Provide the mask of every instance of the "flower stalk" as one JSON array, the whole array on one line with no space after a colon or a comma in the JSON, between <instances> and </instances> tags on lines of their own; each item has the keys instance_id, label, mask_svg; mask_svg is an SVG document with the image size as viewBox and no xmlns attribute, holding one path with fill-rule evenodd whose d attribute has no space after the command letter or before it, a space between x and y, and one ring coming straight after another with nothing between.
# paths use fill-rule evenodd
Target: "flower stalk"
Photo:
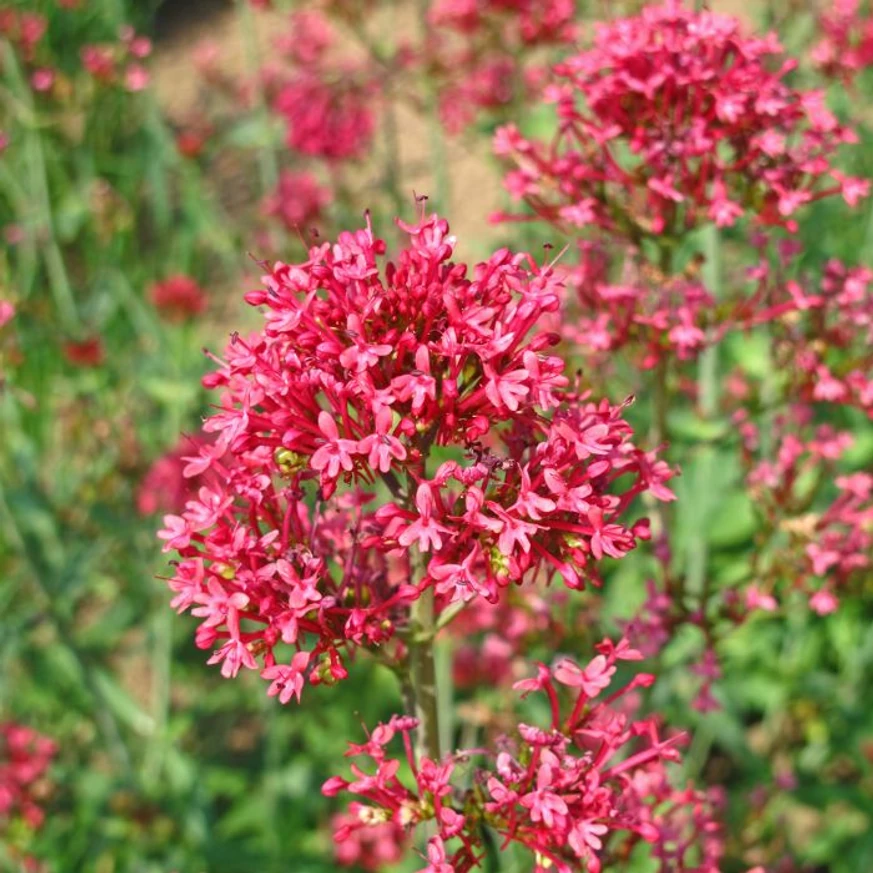
<instances>
[{"instance_id":1,"label":"flower stalk","mask_svg":"<svg viewBox=\"0 0 873 873\"><path fill-rule=\"evenodd\" d=\"M417 758L427 757L437 762L441 758L437 678L434 651L435 621L435 606L434 589L430 587L423 591L421 595L410 607L409 666L409 686L411 690L412 713L419 723L417 730Z\"/></svg>"}]
</instances>

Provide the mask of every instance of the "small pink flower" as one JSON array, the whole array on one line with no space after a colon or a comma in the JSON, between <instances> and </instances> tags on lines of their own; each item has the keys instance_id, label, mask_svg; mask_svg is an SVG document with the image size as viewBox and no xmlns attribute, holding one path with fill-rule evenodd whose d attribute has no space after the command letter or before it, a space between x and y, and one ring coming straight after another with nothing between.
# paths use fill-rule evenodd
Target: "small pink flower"
<instances>
[{"instance_id":1,"label":"small pink flower","mask_svg":"<svg viewBox=\"0 0 873 873\"><path fill-rule=\"evenodd\" d=\"M127 66L125 70L124 78L125 88L130 92L139 92L144 90L148 87L150 80L150 73L144 66L135 63Z\"/></svg>"},{"instance_id":2,"label":"small pink flower","mask_svg":"<svg viewBox=\"0 0 873 873\"><path fill-rule=\"evenodd\" d=\"M609 686L612 677L616 671L615 666L610 664L606 657L602 655L598 655L582 670L574 663L568 659L563 659L557 663L553 669L553 675L558 682L568 686L581 688L584 694L590 698L596 697L603 690Z\"/></svg>"},{"instance_id":3,"label":"small pink flower","mask_svg":"<svg viewBox=\"0 0 873 873\"><path fill-rule=\"evenodd\" d=\"M839 601L834 594L826 589L821 589L813 594L809 599L809 605L819 616L826 616L836 611L839 605Z\"/></svg>"},{"instance_id":4,"label":"small pink flower","mask_svg":"<svg viewBox=\"0 0 873 873\"><path fill-rule=\"evenodd\" d=\"M419 517L406 527L397 539L402 546L408 547L415 543L421 552L426 552L432 549L437 551L443 547L442 535L449 533L449 529L443 525L435 521L433 517L436 505L430 485L422 482L417 489L415 503L419 513Z\"/></svg>"},{"instance_id":5,"label":"small pink flower","mask_svg":"<svg viewBox=\"0 0 873 873\"><path fill-rule=\"evenodd\" d=\"M47 92L51 90L55 81L55 71L49 68L41 68L34 71L31 76L31 85L34 90L38 92Z\"/></svg>"},{"instance_id":6,"label":"small pink flower","mask_svg":"<svg viewBox=\"0 0 873 873\"><path fill-rule=\"evenodd\" d=\"M15 316L16 312L15 306L10 302L6 300L0 299L0 329L4 326Z\"/></svg>"},{"instance_id":7,"label":"small pink flower","mask_svg":"<svg viewBox=\"0 0 873 873\"><path fill-rule=\"evenodd\" d=\"M341 469L349 472L353 469L354 463L351 456L360 452L356 441L339 437L339 432L336 422L331 414L323 410L318 415L319 429L327 440L312 456L311 465L314 470L321 472L323 480L336 479Z\"/></svg>"},{"instance_id":8,"label":"small pink flower","mask_svg":"<svg viewBox=\"0 0 873 873\"><path fill-rule=\"evenodd\" d=\"M299 703L304 681L303 672L309 664L312 653L305 651L299 651L293 657L290 665L282 665L278 664L268 667L261 672L261 677L272 681L267 693L271 696L278 696L281 704L287 704L293 695Z\"/></svg>"}]
</instances>

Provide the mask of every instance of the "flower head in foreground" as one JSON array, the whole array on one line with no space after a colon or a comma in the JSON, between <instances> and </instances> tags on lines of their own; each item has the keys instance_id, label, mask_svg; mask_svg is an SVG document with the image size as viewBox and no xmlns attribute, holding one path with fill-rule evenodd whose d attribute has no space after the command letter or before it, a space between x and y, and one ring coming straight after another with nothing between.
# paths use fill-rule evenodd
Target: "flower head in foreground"
<instances>
[{"instance_id":1,"label":"flower head in foreground","mask_svg":"<svg viewBox=\"0 0 873 873\"><path fill-rule=\"evenodd\" d=\"M607 639L597 647L599 652L584 668L565 658L550 668L539 664L536 676L515 685L523 694L542 693L552 717L548 728L520 722L513 736L500 738L496 749L459 752L440 761L414 756L409 736L416 720L397 717L373 730L365 744L351 746L348 754L361 762L353 764L351 780L333 776L322 789L330 797L342 791L357 796L334 839L340 846L350 839L359 844L370 828L401 827L410 835L419 823L433 821L437 832L428 845L426 870L432 873L465 873L478 865L485 851L481 836L487 826L505 846L513 843L528 850L535 860L535 872L581 870L597 873L622 857L638 842L647 842L663 873L716 873L722 851L713 798L689 788L681 790L671 785L663 764L679 759L675 746L680 738L662 739L653 720L635 720L628 712L628 691L653 684L651 674L637 674L629 684L608 694L620 662L642 657L624 641L615 644ZM406 768L386 748L398 734L404 739Z\"/></svg>"},{"instance_id":2,"label":"flower head in foreground","mask_svg":"<svg viewBox=\"0 0 873 873\"><path fill-rule=\"evenodd\" d=\"M842 175L831 163L840 144L857 141L854 133L841 125L825 105L823 92L797 90L785 79L796 64L785 57L775 36L746 37L736 19L707 11L695 12L676 0L659 5L646 7L639 16L599 26L593 48L570 58L555 69L560 81L547 94L557 107L558 134L548 143L527 139L512 125L498 130L494 149L517 165L505 180L511 193L548 220L574 227L596 225L635 240L647 234L677 235L706 222L729 227L747 212L763 223L794 227L793 214L805 203L839 191L852 204L867 193L868 184Z\"/></svg>"},{"instance_id":3,"label":"flower head in foreground","mask_svg":"<svg viewBox=\"0 0 873 873\"><path fill-rule=\"evenodd\" d=\"M629 504L644 490L665 501L673 496L664 483L673 474L666 465L634 447L620 406L594 402L570 387L560 359L545 352L558 338L536 327L558 304L559 281L553 269L503 249L472 269L451 260L455 241L445 221L430 215L414 226L399 224L410 240L394 261L382 263L385 245L368 227L313 248L303 264L277 264L247 300L265 311L264 329L247 339L234 334L219 370L206 378L207 386L223 390L219 410L204 426L216 439L188 463L187 476L211 471L218 481L201 489L182 514L167 516L161 538L182 556L171 582L175 606L203 619L196 638L228 676L259 666L282 702L299 696L304 682L332 681L345 676L344 657L355 647L386 646L408 623L409 606L425 589L434 588L438 606L479 597L495 602L506 586L559 576L573 589L598 580L597 563L605 556L619 559L649 534L647 522L624 523Z\"/></svg>"}]
</instances>

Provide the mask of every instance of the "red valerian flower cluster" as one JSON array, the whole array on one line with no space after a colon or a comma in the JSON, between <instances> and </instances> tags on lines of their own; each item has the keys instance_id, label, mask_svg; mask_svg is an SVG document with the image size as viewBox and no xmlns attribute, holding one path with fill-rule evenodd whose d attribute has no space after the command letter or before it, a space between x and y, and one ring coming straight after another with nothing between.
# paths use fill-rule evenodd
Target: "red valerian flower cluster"
<instances>
[{"instance_id":1,"label":"red valerian flower cluster","mask_svg":"<svg viewBox=\"0 0 873 873\"><path fill-rule=\"evenodd\" d=\"M15 306L10 302L1 298L0 299L0 328L4 327L9 322L14 318L16 311Z\"/></svg>"},{"instance_id":2,"label":"red valerian flower cluster","mask_svg":"<svg viewBox=\"0 0 873 873\"><path fill-rule=\"evenodd\" d=\"M66 360L74 366L86 368L100 366L105 358L105 350L101 337L93 336L80 340L71 340L64 343L62 347L62 352Z\"/></svg>"},{"instance_id":3,"label":"red valerian flower cluster","mask_svg":"<svg viewBox=\"0 0 873 873\"><path fill-rule=\"evenodd\" d=\"M873 271L866 267L850 267L836 260L827 261L819 279L806 275L797 268L798 245L784 243L779 246L778 257L774 264L763 240L760 263L748 271L754 290L727 308L721 300L719 332L769 323L777 368L787 367L786 397L810 404L837 404L856 408L873 417Z\"/></svg>"},{"instance_id":4,"label":"red valerian flower cluster","mask_svg":"<svg viewBox=\"0 0 873 873\"><path fill-rule=\"evenodd\" d=\"M641 841L651 844L651 856L658 859L660 871L716 873L723 846L713 819L714 800L690 789L678 790L668 782L664 762L679 760L676 746L683 737L661 738L654 720L635 720L629 692L652 685L654 676L638 673L629 684L598 700L613 682L620 661L639 660L642 656L624 640L617 644L604 639L595 658L583 668L565 657L550 668L538 664L536 677L515 683L522 694L543 693L552 717L547 728L521 722L514 736L499 738L495 750L459 751L438 762L413 753L410 735L416 720L400 716L376 728L363 745L351 745L348 756L369 760L369 765L352 764L353 779L331 777L322 789L330 797L342 791L358 796L336 836L338 845L389 823L409 836L418 824L433 820L437 831L428 844L426 873L464 873L480 865L486 853L481 834L487 827L505 847L514 843L532 852L537 873L549 870L565 873L581 868L597 873ZM403 738L407 770L386 748L398 734Z\"/></svg>"},{"instance_id":5,"label":"red valerian flower cluster","mask_svg":"<svg viewBox=\"0 0 873 873\"><path fill-rule=\"evenodd\" d=\"M380 92L379 84L369 64L333 57L330 51L335 41L335 35L328 22L316 11L303 11L292 14L290 31L277 40L277 46L289 61L289 67L281 71L267 71L267 83L275 93L273 108L287 121L287 146L301 155L335 161L360 159L368 153L375 133L377 100ZM271 84L269 78L278 80Z\"/></svg>"},{"instance_id":6,"label":"red valerian flower cluster","mask_svg":"<svg viewBox=\"0 0 873 873\"><path fill-rule=\"evenodd\" d=\"M570 43L577 37L576 12L573 0L546 0L542 3L535 0L436 0L432 3L428 18L436 27L448 27L461 33L472 34L488 30L503 34L518 32L523 42L528 45L534 45L555 42Z\"/></svg>"},{"instance_id":7,"label":"red valerian flower cluster","mask_svg":"<svg viewBox=\"0 0 873 873\"><path fill-rule=\"evenodd\" d=\"M377 92L372 81L356 81L353 70L345 70L333 82L313 74L302 72L282 86L274 101L274 109L285 118L287 125L287 146L303 155L333 160L345 160L363 157L369 148L375 131L375 119L372 104Z\"/></svg>"},{"instance_id":8,"label":"red valerian flower cluster","mask_svg":"<svg viewBox=\"0 0 873 873\"><path fill-rule=\"evenodd\" d=\"M561 587L544 585L527 586L522 589L509 588L495 605L483 599L475 599L453 619L446 632L456 644L453 653L453 685L459 689L508 686L527 667L529 650L540 640L547 639L552 647L561 648L571 632L576 614L569 606L570 592Z\"/></svg>"},{"instance_id":9,"label":"red valerian flower cluster","mask_svg":"<svg viewBox=\"0 0 873 873\"><path fill-rule=\"evenodd\" d=\"M826 75L850 84L860 72L873 64L873 17L861 13L859 0L834 0L819 17L818 28L823 36L812 49L811 57L816 66Z\"/></svg>"},{"instance_id":10,"label":"red valerian flower cluster","mask_svg":"<svg viewBox=\"0 0 873 873\"><path fill-rule=\"evenodd\" d=\"M387 865L396 863L401 860L408 843L407 833L402 826L392 821L376 822L365 828L359 827L359 820L353 812L336 815L332 821L332 831L343 834L345 839L334 844L336 862L342 866L353 866L361 868L369 873L380 873Z\"/></svg>"},{"instance_id":11,"label":"red valerian flower cluster","mask_svg":"<svg viewBox=\"0 0 873 873\"><path fill-rule=\"evenodd\" d=\"M554 269L503 249L471 270L451 260L455 242L445 222L432 215L413 227L398 223L410 240L395 261L379 266L386 245L366 228L312 248L307 262L276 265L246 300L265 311L264 330L247 339L234 335L220 369L204 382L223 391L220 410L204 426L217 440L189 460L187 475L213 473L219 482L203 487L181 515L166 516L162 539L182 556L170 585L177 592L173 604L203 619L196 640L203 649L220 644L212 660L230 677L263 655L264 675L283 702L300 693L307 672L312 683L345 677L342 655L357 646L382 646L407 625L409 604L432 587L441 605L481 596L492 602L506 586L558 575L573 589L598 580L597 561L621 557L649 534L646 520L627 526L622 519L634 498L645 490L661 501L674 498L665 483L673 473L664 463L634 447L620 406L594 402L570 388L560 359L543 353L559 337L536 330L539 320L558 306L559 281Z\"/></svg>"},{"instance_id":12,"label":"red valerian flower cluster","mask_svg":"<svg viewBox=\"0 0 873 873\"><path fill-rule=\"evenodd\" d=\"M548 89L548 97L557 104L558 132L549 143L526 139L512 124L497 131L494 150L518 165L505 179L510 193L528 203L540 216L566 227L598 226L635 240L651 234L675 237L705 222L728 227L749 211L762 223L794 228L793 214L801 205L837 191L852 205L867 192L868 183L844 176L831 164L838 146L857 139L825 106L822 92L796 90L785 78L795 65L783 56L776 37L753 38L743 35L738 20L707 11L696 12L677 0L668 0L663 5L647 6L639 16L599 26L594 47L566 60L554 70L561 81Z\"/></svg>"},{"instance_id":13,"label":"red valerian flower cluster","mask_svg":"<svg viewBox=\"0 0 873 873\"><path fill-rule=\"evenodd\" d=\"M123 27L116 44L84 45L79 53L83 69L95 80L103 84L119 84L131 92L143 90L149 84L149 73L142 61L151 53L152 46L149 38L137 34L131 27ZM39 94L47 95L55 90L55 84L62 76L53 65L54 61L44 39L49 22L42 14L0 6L0 35L9 40L25 70L32 89Z\"/></svg>"},{"instance_id":14,"label":"red valerian flower cluster","mask_svg":"<svg viewBox=\"0 0 873 873\"><path fill-rule=\"evenodd\" d=\"M10 822L16 819L23 819L31 829L38 829L45 818L40 795L40 785L56 753L56 745L52 740L21 724L7 722L0 725L0 837L4 833Z\"/></svg>"}]
</instances>

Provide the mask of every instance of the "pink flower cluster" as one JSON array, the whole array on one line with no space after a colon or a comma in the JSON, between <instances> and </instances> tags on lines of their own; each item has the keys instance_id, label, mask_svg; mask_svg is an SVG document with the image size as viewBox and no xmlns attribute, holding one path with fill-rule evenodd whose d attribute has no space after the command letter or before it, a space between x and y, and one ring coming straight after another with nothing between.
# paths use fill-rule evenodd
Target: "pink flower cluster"
<instances>
[{"instance_id":1,"label":"pink flower cluster","mask_svg":"<svg viewBox=\"0 0 873 873\"><path fill-rule=\"evenodd\" d=\"M748 328L769 322L778 364L790 364L788 394L793 399L812 404L838 404L857 408L873 416L873 274L868 267L849 267L836 259L827 262L818 281L797 270L798 244L784 241L778 248L778 263L771 262L764 240L761 244L762 254L760 262L747 272L755 290L727 306L723 305L717 336L731 329Z\"/></svg>"},{"instance_id":2,"label":"pink flower cluster","mask_svg":"<svg viewBox=\"0 0 873 873\"><path fill-rule=\"evenodd\" d=\"M179 273L152 285L148 291L149 298L156 309L168 322L185 322L203 313L208 305L208 299L205 292L194 278Z\"/></svg>"},{"instance_id":3,"label":"pink flower cluster","mask_svg":"<svg viewBox=\"0 0 873 873\"><path fill-rule=\"evenodd\" d=\"M818 18L818 28L822 35L811 51L812 61L824 74L850 84L858 74L873 63L873 17L861 13L859 0L832 0L828 8Z\"/></svg>"},{"instance_id":4,"label":"pink flower cluster","mask_svg":"<svg viewBox=\"0 0 873 873\"><path fill-rule=\"evenodd\" d=\"M486 686L497 687L510 685L527 663L524 656L538 640L548 639L553 647L561 647L570 630L571 615L568 591L564 588L545 585L528 585L523 589L509 588L495 605L483 599L475 599L454 618L447 631L455 644L453 655L453 676L455 687L461 689L473 689Z\"/></svg>"},{"instance_id":5,"label":"pink flower cluster","mask_svg":"<svg viewBox=\"0 0 873 873\"><path fill-rule=\"evenodd\" d=\"M604 363L620 350L633 357L634 363L648 370L666 355L682 361L695 358L713 339L706 333L715 316L713 298L700 282L682 277L660 277L654 281L642 273L619 283L605 282L605 275L593 275L584 258L581 266L570 271L568 286L576 294L569 297L561 331L568 341L595 365Z\"/></svg>"},{"instance_id":6,"label":"pink flower cluster","mask_svg":"<svg viewBox=\"0 0 873 873\"><path fill-rule=\"evenodd\" d=\"M0 10L0 35L10 40L25 61L29 62L33 60L36 48L44 36L47 29L48 23L45 17L39 13L22 11L15 8L3 6Z\"/></svg>"},{"instance_id":7,"label":"pink flower cluster","mask_svg":"<svg viewBox=\"0 0 873 873\"><path fill-rule=\"evenodd\" d=\"M557 106L558 132L548 144L525 138L513 124L500 129L495 137L495 152L517 164L505 181L513 197L524 200L542 217L566 227L598 226L635 241L649 235L678 236L706 221L729 227L749 211L761 223L795 228L793 215L801 205L839 191L851 205L867 193L868 183L845 176L832 165L838 146L857 139L825 106L823 93L797 90L786 79L795 64L784 57L776 37L747 38L736 19L706 11L696 12L678 0L645 7L639 16L598 26L594 47L566 60L555 69L561 82L549 87L547 95Z\"/></svg>"},{"instance_id":8,"label":"pink flower cluster","mask_svg":"<svg viewBox=\"0 0 873 873\"><path fill-rule=\"evenodd\" d=\"M285 170L281 174L275 190L268 195L263 204L263 210L266 215L277 220L290 232L305 234L322 218L322 212L331 200L331 193L310 173Z\"/></svg>"},{"instance_id":9,"label":"pink flower cluster","mask_svg":"<svg viewBox=\"0 0 873 873\"><path fill-rule=\"evenodd\" d=\"M7 722L0 725L0 837L11 821L20 818L32 829L40 828L45 816L42 804L40 785L56 753L57 747L52 740L21 724Z\"/></svg>"},{"instance_id":10,"label":"pink flower cluster","mask_svg":"<svg viewBox=\"0 0 873 873\"><path fill-rule=\"evenodd\" d=\"M301 72L281 87L274 101L274 109L285 118L287 125L287 146L305 156L319 157L334 161L361 158L367 153L374 135L375 121L372 105L376 92L371 82L356 80L350 71L331 82L309 72Z\"/></svg>"},{"instance_id":11,"label":"pink flower cluster","mask_svg":"<svg viewBox=\"0 0 873 873\"><path fill-rule=\"evenodd\" d=\"M270 77L278 80L270 86L276 91L272 107L287 121L287 146L302 155L336 161L360 159L366 155L371 146L375 131L376 105L380 89L369 64L334 58L330 50L334 44L335 36L327 21L316 11L301 11L292 15L290 32L278 39L278 45L290 62L289 70L271 73Z\"/></svg>"},{"instance_id":12,"label":"pink flower cluster","mask_svg":"<svg viewBox=\"0 0 873 873\"><path fill-rule=\"evenodd\" d=\"M337 863L343 866L355 866L371 873L380 873L387 865L394 864L401 860L408 845L408 835L402 826L393 821L375 822L365 828L360 827L356 807L353 812L338 814L332 821L332 832L343 834L343 840L335 843L335 856Z\"/></svg>"},{"instance_id":13,"label":"pink flower cluster","mask_svg":"<svg viewBox=\"0 0 873 873\"><path fill-rule=\"evenodd\" d=\"M783 342L794 345L798 374L800 396L812 402L838 403L862 409L873 418L873 300L873 271L865 267L850 268L833 259L825 266L819 295L796 295L807 315L800 324L785 323Z\"/></svg>"},{"instance_id":14,"label":"pink flower cluster","mask_svg":"<svg viewBox=\"0 0 873 873\"><path fill-rule=\"evenodd\" d=\"M593 402L568 387L561 360L543 352L559 338L536 330L539 320L558 306L559 282L554 270L503 249L472 269L451 261L455 241L445 222L432 215L414 226L399 224L410 240L395 261L379 266L386 245L366 228L312 248L307 262L276 265L247 301L266 310L264 330L247 339L234 335L220 369L204 381L223 390L220 410L204 425L217 439L189 461L187 476L211 472L219 482L203 487L181 515L166 516L162 539L182 556L172 580L175 607L205 619L197 632L198 646L221 646L212 658L229 677L264 656L264 676L284 701L300 693L307 668L312 682L344 677L343 653L361 645L384 645L407 620L408 607L426 588L434 588L440 604L482 597L493 602L507 585L559 575L571 589L598 579L597 563L604 557L620 558L649 534L646 520L627 526L622 520L636 496L647 490L657 500L671 500L668 465L634 447L620 406Z\"/></svg>"},{"instance_id":15,"label":"pink flower cluster","mask_svg":"<svg viewBox=\"0 0 873 873\"><path fill-rule=\"evenodd\" d=\"M429 11L429 20L435 27L446 27L461 33L472 35L490 30L510 39L517 33L525 45L535 45L557 43L570 43L577 37L576 10L572 0L490 0L434 0Z\"/></svg>"},{"instance_id":16,"label":"pink flower cluster","mask_svg":"<svg viewBox=\"0 0 873 873\"><path fill-rule=\"evenodd\" d=\"M121 32L119 42L110 44L90 44L83 47L80 54L83 67L94 80L104 85L112 85L121 84L128 92L136 92L144 90L150 82L150 74L142 62L151 54L152 48L151 41L146 37L138 34L130 27L124 27Z\"/></svg>"},{"instance_id":17,"label":"pink flower cluster","mask_svg":"<svg viewBox=\"0 0 873 873\"><path fill-rule=\"evenodd\" d=\"M0 298L0 329L8 323L15 317L16 311L15 306L10 302L4 299Z\"/></svg>"},{"instance_id":18,"label":"pink flower cluster","mask_svg":"<svg viewBox=\"0 0 873 873\"><path fill-rule=\"evenodd\" d=\"M580 867L596 873L641 841L648 843L661 871L716 873L722 849L711 798L690 789L678 790L668 781L664 762L679 760L675 747L683 737L660 738L655 721L634 719L630 691L651 686L654 676L638 673L628 684L598 700L613 683L619 663L643 657L623 640L617 644L604 639L595 658L583 668L565 657L550 668L538 664L536 677L515 683L523 694L542 693L552 717L547 728L521 722L513 736L499 739L495 750L458 751L438 762L413 753L410 735L416 720L399 716L373 730L365 744L351 746L348 755L370 762L351 765L352 779L333 777L322 788L329 797L343 791L357 796L335 837L338 845L360 841L370 828L391 826L408 836L422 822L433 821L437 831L428 844L426 873L466 873L483 861L482 827L490 828L505 846L516 843L533 854L535 871L565 873ZM386 748L398 734L404 740L406 769Z\"/></svg>"}]
</instances>

